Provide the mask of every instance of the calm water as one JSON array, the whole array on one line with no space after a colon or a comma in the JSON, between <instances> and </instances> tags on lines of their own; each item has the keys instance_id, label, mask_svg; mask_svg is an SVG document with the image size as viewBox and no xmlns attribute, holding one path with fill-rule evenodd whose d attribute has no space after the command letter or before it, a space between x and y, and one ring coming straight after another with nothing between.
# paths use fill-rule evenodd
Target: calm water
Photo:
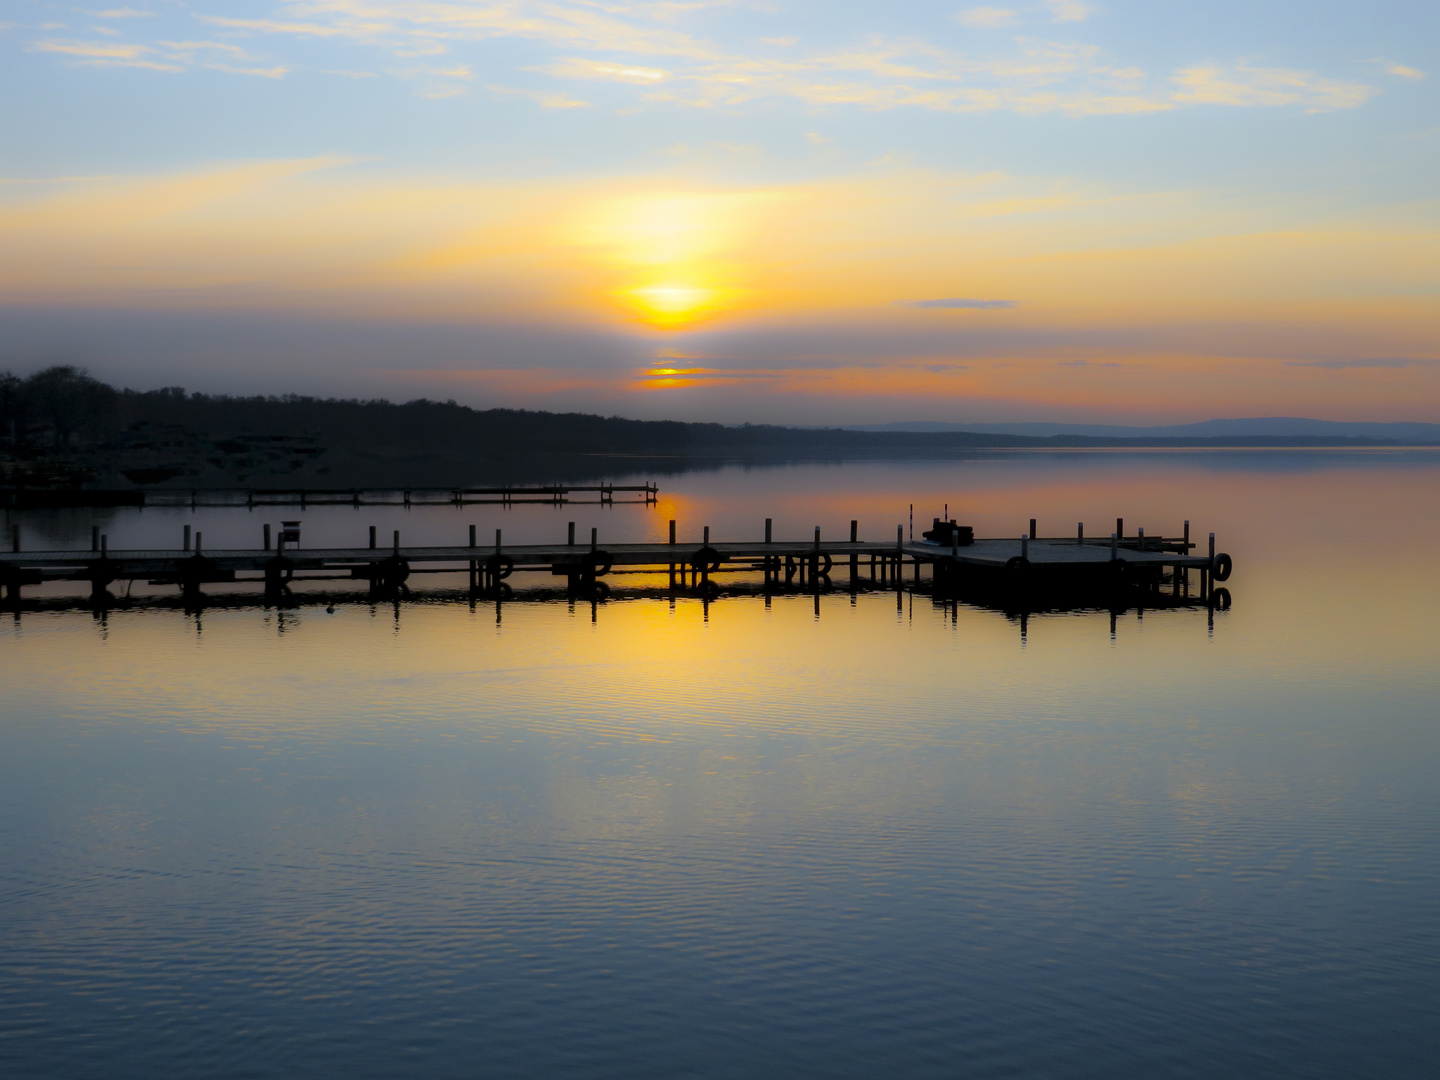
<instances>
[{"instance_id":1,"label":"calm water","mask_svg":"<svg viewBox=\"0 0 1440 1080\"><path fill-rule=\"evenodd\" d=\"M214 607L197 614L145 602L107 615L45 609L0 615L0 1065L4 1077L758 1077L1432 1076L1440 1049L1440 559L1440 454L1009 455L971 462L854 464L692 474L670 481L658 507L324 511L304 514L306 543L360 543L370 523L415 542L459 540L471 522L515 541L559 537L569 519L612 540L662 536L672 516L684 535L753 536L768 515L782 534L893 533L915 503L917 522L950 510L988 534L1087 529L1214 530L1236 561L1232 610L1124 612L1043 615L1021 627L1001 613L891 594L588 603L429 603ZM174 543L185 522L205 530L207 546L255 543L266 512L121 511L102 521L114 547ZM32 546L88 546L90 512L20 517Z\"/></svg>"}]
</instances>

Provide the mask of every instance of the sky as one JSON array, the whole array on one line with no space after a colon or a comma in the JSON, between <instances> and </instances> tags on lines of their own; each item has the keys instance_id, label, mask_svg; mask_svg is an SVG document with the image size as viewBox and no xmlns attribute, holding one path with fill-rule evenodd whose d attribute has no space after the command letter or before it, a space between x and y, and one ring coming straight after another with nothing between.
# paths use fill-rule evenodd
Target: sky
<instances>
[{"instance_id":1,"label":"sky","mask_svg":"<svg viewBox=\"0 0 1440 1080\"><path fill-rule=\"evenodd\" d=\"M1440 420L1440 4L1418 0L997 3L492 0L127 0L125 7L0 0L0 359L18 373L66 361L123 386L431 399L648 417L815 424L908 420L1154 423L1275 414L1345 420Z\"/></svg>"}]
</instances>

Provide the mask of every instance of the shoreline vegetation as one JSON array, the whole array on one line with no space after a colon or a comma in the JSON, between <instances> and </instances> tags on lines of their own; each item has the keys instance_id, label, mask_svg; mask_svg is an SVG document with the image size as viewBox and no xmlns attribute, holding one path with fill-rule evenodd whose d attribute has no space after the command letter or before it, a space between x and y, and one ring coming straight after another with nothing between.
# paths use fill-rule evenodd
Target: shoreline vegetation
<instances>
[{"instance_id":1,"label":"shoreline vegetation","mask_svg":"<svg viewBox=\"0 0 1440 1080\"><path fill-rule=\"evenodd\" d=\"M888 431L638 420L579 413L473 408L450 401L326 399L295 395L245 397L188 393L178 386L149 391L116 389L71 366L56 366L25 377L0 372L0 490L152 490L204 488L392 488L572 482L636 473L669 474L726 463L948 456L977 450L1054 450L1180 448L1355 448L1404 446L1396 440L1334 436L1268 435L1218 437L1122 438L1078 434L1034 436L961 431Z\"/></svg>"}]
</instances>

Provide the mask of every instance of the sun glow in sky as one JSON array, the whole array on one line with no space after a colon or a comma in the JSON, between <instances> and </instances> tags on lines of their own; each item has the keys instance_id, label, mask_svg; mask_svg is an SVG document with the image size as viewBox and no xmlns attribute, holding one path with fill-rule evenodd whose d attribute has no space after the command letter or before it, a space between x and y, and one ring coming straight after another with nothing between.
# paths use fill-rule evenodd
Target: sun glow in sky
<instances>
[{"instance_id":1,"label":"sun glow in sky","mask_svg":"<svg viewBox=\"0 0 1440 1080\"><path fill-rule=\"evenodd\" d=\"M792 422L1057 419L1135 421L1285 414L1347 419L1440 419L1440 113L1440 13L1427 3L1062 2L1007 6L793 2L776 5L372 0L159 2L105 9L16 0L0 28L0 133L0 365L25 370L64 356L118 382L215 390L452 397L472 403L594 409L632 415Z\"/></svg>"}]
</instances>

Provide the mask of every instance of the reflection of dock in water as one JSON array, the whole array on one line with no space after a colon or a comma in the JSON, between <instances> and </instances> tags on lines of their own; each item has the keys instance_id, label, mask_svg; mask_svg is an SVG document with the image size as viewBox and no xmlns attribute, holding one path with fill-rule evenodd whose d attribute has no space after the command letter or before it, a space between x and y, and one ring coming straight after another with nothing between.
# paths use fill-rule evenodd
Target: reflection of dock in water
<instances>
[{"instance_id":1,"label":"reflection of dock in water","mask_svg":"<svg viewBox=\"0 0 1440 1080\"><path fill-rule=\"evenodd\" d=\"M452 546L405 546L398 531L381 547L372 526L366 547L304 549L297 522L284 522L272 545L271 525L265 525L260 549L205 549L202 534L185 529L180 550L110 550L107 537L94 532L91 551L26 552L16 526L11 552L0 554L0 581L11 604L19 604L24 587L59 581L89 584L92 605L113 603L110 587L119 582L177 586L187 603L202 603L207 587L244 584L260 590L268 602L284 602L297 584L344 581L362 583L370 597L400 599L410 596L418 574L463 575L469 596L508 599L517 593L554 594L562 577L564 594L602 600L623 584L625 594L670 590L715 596L727 591L824 592L838 589L916 591L1022 612L1074 607L1229 605L1229 592L1215 585L1230 577L1231 557L1215 551L1213 533L1203 555L1190 540L1188 521L1180 536L1125 535L1122 520L1108 539L1086 538L1082 526L1073 537L1033 537L1033 531L1014 538L971 539L966 529L942 533L951 543L907 540L900 526L893 540L865 541L852 521L848 540L823 540L819 528L805 541L776 540L767 518L763 540L713 542L707 526L699 539L680 540L672 520L668 542L601 544L595 530L578 544L573 522L564 543L507 545L500 530L482 547L472 525L466 543Z\"/></svg>"}]
</instances>

